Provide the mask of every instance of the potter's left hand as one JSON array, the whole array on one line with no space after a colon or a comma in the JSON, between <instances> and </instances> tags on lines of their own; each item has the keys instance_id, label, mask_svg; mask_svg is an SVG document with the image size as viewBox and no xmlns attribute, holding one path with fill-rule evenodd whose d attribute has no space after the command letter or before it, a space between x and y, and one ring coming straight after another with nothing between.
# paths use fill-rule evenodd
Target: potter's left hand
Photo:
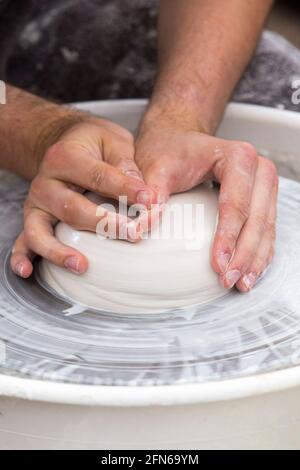
<instances>
[{"instance_id":1,"label":"potter's left hand","mask_svg":"<svg viewBox=\"0 0 300 470\"><path fill-rule=\"evenodd\" d=\"M197 129L183 123L175 123L169 118L160 117L156 119L143 119L136 143L136 161L143 175L145 182L159 192L162 200L166 200L170 194L186 191L207 180L213 179L220 184L219 221L213 246L212 265L225 288L237 287L241 292L247 292L252 289L273 258L276 227L276 208L278 188L278 179L275 165L269 160L259 156L253 146L246 142L229 141L209 136Z\"/></svg>"}]
</instances>

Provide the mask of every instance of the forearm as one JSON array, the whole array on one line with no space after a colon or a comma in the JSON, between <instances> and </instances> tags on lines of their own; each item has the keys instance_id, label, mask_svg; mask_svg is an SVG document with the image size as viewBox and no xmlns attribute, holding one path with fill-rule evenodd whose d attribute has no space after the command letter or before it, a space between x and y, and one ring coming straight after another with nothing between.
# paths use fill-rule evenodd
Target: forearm
<instances>
[{"instance_id":1,"label":"forearm","mask_svg":"<svg viewBox=\"0 0 300 470\"><path fill-rule=\"evenodd\" d=\"M159 59L157 80L150 106L149 118L162 114L173 114L185 124L205 130L210 133L214 132L221 118L222 114L235 86L240 78L254 51L266 18L272 4L272 0L250 0L246 1L236 0L161 0L159 19Z\"/></svg>"},{"instance_id":2,"label":"forearm","mask_svg":"<svg viewBox=\"0 0 300 470\"><path fill-rule=\"evenodd\" d=\"M74 110L54 104L18 89L11 86L7 86L7 104L0 106L0 167L9 170L22 176L28 179L32 179L36 174L39 162L47 149L59 138L62 133L72 125L82 120L81 113Z\"/></svg>"}]
</instances>

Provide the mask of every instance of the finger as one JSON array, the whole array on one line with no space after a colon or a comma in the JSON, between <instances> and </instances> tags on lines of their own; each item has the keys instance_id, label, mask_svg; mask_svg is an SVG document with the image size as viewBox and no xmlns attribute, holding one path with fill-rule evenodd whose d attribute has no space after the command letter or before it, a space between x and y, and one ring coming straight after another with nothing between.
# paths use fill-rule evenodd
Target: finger
<instances>
[{"instance_id":1,"label":"finger","mask_svg":"<svg viewBox=\"0 0 300 470\"><path fill-rule=\"evenodd\" d=\"M248 292L254 287L257 281L268 266L271 263L274 256L275 249L276 235L277 200L278 190L278 178L277 178L270 203L270 210L267 223L267 229L257 251L254 259L244 275L238 283L237 288L243 292Z\"/></svg>"},{"instance_id":2,"label":"finger","mask_svg":"<svg viewBox=\"0 0 300 470\"><path fill-rule=\"evenodd\" d=\"M214 241L213 249L212 264L215 271L220 274L225 273L234 253L239 236L250 214L250 207L254 182L258 163L258 157L254 148L249 144L231 144L228 150L228 155L224 158L216 163L214 171L214 175L221 185L219 203L219 219ZM234 276L237 277L237 272Z\"/></svg>"},{"instance_id":3,"label":"finger","mask_svg":"<svg viewBox=\"0 0 300 470\"><path fill-rule=\"evenodd\" d=\"M25 242L24 236L24 232L22 232L15 242L12 251L10 262L11 268L15 274L23 278L27 278L31 276L33 269L32 262L34 258L34 253L30 250L28 248Z\"/></svg>"},{"instance_id":4,"label":"finger","mask_svg":"<svg viewBox=\"0 0 300 470\"><path fill-rule=\"evenodd\" d=\"M266 235L262 241L259 247L255 258L252 263L247 272L238 282L236 286L240 291L244 293L249 292L253 289L258 281L266 270L269 265L272 261L274 256L274 248L270 238Z\"/></svg>"},{"instance_id":5,"label":"finger","mask_svg":"<svg viewBox=\"0 0 300 470\"><path fill-rule=\"evenodd\" d=\"M48 260L58 266L66 268L72 272L78 274L82 274L88 269L88 262L85 256L72 247L69 247L61 243L55 238L53 230L53 225L55 221L54 217L51 216L38 209L33 209L28 211L25 219L24 230L24 238L26 245L30 250L32 252Z\"/></svg>"},{"instance_id":6,"label":"finger","mask_svg":"<svg viewBox=\"0 0 300 470\"><path fill-rule=\"evenodd\" d=\"M270 220L269 216L270 212L270 207L276 207L277 195L277 180L276 169L273 163L269 160L263 158L259 158L259 162L253 192L249 217L240 234L233 257L226 272L221 279L225 288L232 288L246 272L256 255L258 248L265 233L268 233L269 237L275 232L275 219ZM266 256L268 255L269 247L267 247Z\"/></svg>"},{"instance_id":7,"label":"finger","mask_svg":"<svg viewBox=\"0 0 300 470\"><path fill-rule=\"evenodd\" d=\"M57 219L65 223L78 230L84 230L98 233L100 235L115 239L120 238L133 242L139 241L141 237L140 227L136 227L136 231L134 231L134 224L132 220L124 214L118 214L114 206L110 205L109 209L104 205L98 205L83 195L73 191L65 184L56 180L49 180L45 178L41 178L33 183L30 195L30 200L33 208L37 207L41 210L52 215Z\"/></svg>"},{"instance_id":8,"label":"finger","mask_svg":"<svg viewBox=\"0 0 300 470\"><path fill-rule=\"evenodd\" d=\"M49 178L56 179L79 186L83 188L102 195L106 197L117 199L121 196L126 196L130 204L138 203L144 205L149 208L152 204L156 202L156 196L153 190L147 187L145 183L139 179L124 175L120 169L114 167L105 162L100 161L90 156L87 150L74 143L59 142L50 149L45 157L42 170Z\"/></svg>"},{"instance_id":9,"label":"finger","mask_svg":"<svg viewBox=\"0 0 300 470\"><path fill-rule=\"evenodd\" d=\"M134 149L133 143L124 142L117 139L110 143L109 148L104 150L103 154L106 162L111 165L120 170L124 175L138 179L143 181L142 174L135 162L134 157L135 150Z\"/></svg>"}]
</instances>

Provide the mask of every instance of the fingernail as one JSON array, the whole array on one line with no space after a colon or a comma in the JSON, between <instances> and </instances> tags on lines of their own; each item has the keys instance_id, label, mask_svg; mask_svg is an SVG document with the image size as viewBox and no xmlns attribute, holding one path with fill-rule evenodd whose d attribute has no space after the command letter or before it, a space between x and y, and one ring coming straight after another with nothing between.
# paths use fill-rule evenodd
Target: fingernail
<instances>
[{"instance_id":1,"label":"fingernail","mask_svg":"<svg viewBox=\"0 0 300 470\"><path fill-rule=\"evenodd\" d=\"M78 258L74 256L70 256L72 257L67 258L64 263L65 268L67 268L67 269L75 274L80 274L80 262Z\"/></svg>"},{"instance_id":2,"label":"fingernail","mask_svg":"<svg viewBox=\"0 0 300 470\"><path fill-rule=\"evenodd\" d=\"M221 273L225 273L226 272L231 259L231 255L227 253L221 253L218 257L218 261L219 267L221 271Z\"/></svg>"},{"instance_id":3,"label":"fingernail","mask_svg":"<svg viewBox=\"0 0 300 470\"><path fill-rule=\"evenodd\" d=\"M152 196L150 192L144 191L140 191L137 196L137 203L144 205L147 207L149 207L151 204Z\"/></svg>"},{"instance_id":4,"label":"fingernail","mask_svg":"<svg viewBox=\"0 0 300 470\"><path fill-rule=\"evenodd\" d=\"M229 271L226 275L226 280L230 289L234 287L234 286L238 281L241 277L241 272L238 270L231 270L233 271Z\"/></svg>"},{"instance_id":5,"label":"fingernail","mask_svg":"<svg viewBox=\"0 0 300 470\"><path fill-rule=\"evenodd\" d=\"M21 263L17 263L16 267L15 265L15 270L16 274L17 274L22 277L23 277L24 273L24 265Z\"/></svg>"},{"instance_id":6,"label":"fingernail","mask_svg":"<svg viewBox=\"0 0 300 470\"><path fill-rule=\"evenodd\" d=\"M245 286L248 291L252 290L256 283L257 279L257 277L255 273L251 273L249 274L244 276L243 278L243 282Z\"/></svg>"},{"instance_id":7,"label":"fingernail","mask_svg":"<svg viewBox=\"0 0 300 470\"><path fill-rule=\"evenodd\" d=\"M127 170L129 171L125 171L125 175L139 180L143 181L143 179L140 173L137 172L132 170Z\"/></svg>"}]
</instances>

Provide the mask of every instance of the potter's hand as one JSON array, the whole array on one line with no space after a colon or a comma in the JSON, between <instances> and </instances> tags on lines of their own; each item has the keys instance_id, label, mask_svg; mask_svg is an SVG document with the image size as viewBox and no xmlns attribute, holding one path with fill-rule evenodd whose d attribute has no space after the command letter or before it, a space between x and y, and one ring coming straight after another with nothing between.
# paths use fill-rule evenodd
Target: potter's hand
<instances>
[{"instance_id":1,"label":"potter's hand","mask_svg":"<svg viewBox=\"0 0 300 470\"><path fill-rule=\"evenodd\" d=\"M206 180L213 179L220 183L219 220L213 247L212 266L219 275L222 283L227 288L237 287L242 293L251 290L272 259L274 250L278 180L275 166L271 161L258 156L254 148L248 143L228 141L209 136L181 123L177 125L169 119L159 118L155 120L146 117L141 125L140 132L136 142L136 161L143 175L145 182L159 193L164 200L171 194L188 190Z\"/></svg>"},{"instance_id":2,"label":"potter's hand","mask_svg":"<svg viewBox=\"0 0 300 470\"><path fill-rule=\"evenodd\" d=\"M140 238L139 230L127 230L128 217L109 214L103 209L101 213L95 204L81 194L86 189L104 196L117 199L120 195L127 196L129 203L139 203L149 207L154 201L154 192L147 188L134 161L134 147L132 135L126 130L111 122L90 117L84 122L71 126L45 154L41 160L37 174L33 180L28 197L25 203L24 218L24 230L15 244L11 261L12 268L15 273L25 278L32 274L32 259L37 254L78 274L84 273L88 266L87 259L74 249L58 242L54 236L53 228L58 221L63 221L77 229L95 232L98 222L104 218L111 224L115 224L117 237L120 226L122 227L122 237L134 242Z\"/></svg>"}]
</instances>

